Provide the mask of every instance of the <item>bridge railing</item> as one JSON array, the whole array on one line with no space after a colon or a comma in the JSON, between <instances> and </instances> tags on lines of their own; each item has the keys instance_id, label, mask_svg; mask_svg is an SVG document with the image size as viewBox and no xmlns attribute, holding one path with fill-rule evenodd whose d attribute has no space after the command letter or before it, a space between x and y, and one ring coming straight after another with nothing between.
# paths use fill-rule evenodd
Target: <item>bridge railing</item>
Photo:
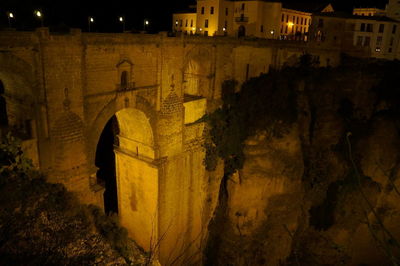
<instances>
[{"instance_id":1,"label":"bridge railing","mask_svg":"<svg viewBox=\"0 0 400 266\"><path fill-rule=\"evenodd\" d=\"M135 87L135 82L130 82L126 84L116 84L116 90L118 91L133 90Z\"/></svg>"}]
</instances>

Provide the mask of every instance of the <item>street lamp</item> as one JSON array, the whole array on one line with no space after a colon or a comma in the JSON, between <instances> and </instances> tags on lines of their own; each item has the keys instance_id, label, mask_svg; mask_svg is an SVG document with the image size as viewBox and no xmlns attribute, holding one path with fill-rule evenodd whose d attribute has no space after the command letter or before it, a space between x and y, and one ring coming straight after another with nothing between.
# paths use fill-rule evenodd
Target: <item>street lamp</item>
<instances>
[{"instance_id":1,"label":"street lamp","mask_svg":"<svg viewBox=\"0 0 400 266\"><path fill-rule=\"evenodd\" d=\"M14 14L12 12L8 12L8 15L7 13L9 27L11 28L11 20L14 19Z\"/></svg>"},{"instance_id":2,"label":"street lamp","mask_svg":"<svg viewBox=\"0 0 400 266\"><path fill-rule=\"evenodd\" d=\"M143 27L143 31L145 31L147 26L149 25L149 22L146 18L144 21Z\"/></svg>"},{"instance_id":3,"label":"street lamp","mask_svg":"<svg viewBox=\"0 0 400 266\"><path fill-rule=\"evenodd\" d=\"M92 17L88 17L88 31L91 32L91 24L94 23L94 18Z\"/></svg>"},{"instance_id":4,"label":"street lamp","mask_svg":"<svg viewBox=\"0 0 400 266\"><path fill-rule=\"evenodd\" d=\"M122 24L122 32L125 32L125 20L123 16L121 16L118 18L119 22L123 23Z\"/></svg>"},{"instance_id":5,"label":"street lamp","mask_svg":"<svg viewBox=\"0 0 400 266\"><path fill-rule=\"evenodd\" d=\"M35 12L34 10L34 13L36 16L41 22L41 27L43 27L43 15L41 11L40 10L36 10Z\"/></svg>"}]
</instances>

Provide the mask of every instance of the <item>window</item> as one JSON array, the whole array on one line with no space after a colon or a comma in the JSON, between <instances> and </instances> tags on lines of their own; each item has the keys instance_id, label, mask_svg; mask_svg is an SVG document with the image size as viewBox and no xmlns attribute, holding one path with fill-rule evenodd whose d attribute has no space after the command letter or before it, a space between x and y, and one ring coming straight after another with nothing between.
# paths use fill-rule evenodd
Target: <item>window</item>
<instances>
[{"instance_id":1,"label":"window","mask_svg":"<svg viewBox=\"0 0 400 266\"><path fill-rule=\"evenodd\" d=\"M281 25L280 32L281 33L283 33L283 25Z\"/></svg>"},{"instance_id":2,"label":"window","mask_svg":"<svg viewBox=\"0 0 400 266\"><path fill-rule=\"evenodd\" d=\"M286 15L286 22L290 21L289 20L289 15Z\"/></svg>"},{"instance_id":3,"label":"window","mask_svg":"<svg viewBox=\"0 0 400 266\"><path fill-rule=\"evenodd\" d=\"M299 17L297 17L296 22L296 24L299 24Z\"/></svg>"},{"instance_id":4,"label":"window","mask_svg":"<svg viewBox=\"0 0 400 266\"><path fill-rule=\"evenodd\" d=\"M356 45L358 46L362 46L363 38L362 36L358 36L357 39Z\"/></svg>"},{"instance_id":5,"label":"window","mask_svg":"<svg viewBox=\"0 0 400 266\"><path fill-rule=\"evenodd\" d=\"M206 19L205 22L204 26L205 24L205 26L203 27L208 28L208 19Z\"/></svg>"},{"instance_id":6,"label":"window","mask_svg":"<svg viewBox=\"0 0 400 266\"><path fill-rule=\"evenodd\" d=\"M214 14L214 7L211 7L210 10L210 14Z\"/></svg>"},{"instance_id":7,"label":"window","mask_svg":"<svg viewBox=\"0 0 400 266\"><path fill-rule=\"evenodd\" d=\"M264 29L262 24L260 27L260 32L264 32Z\"/></svg>"},{"instance_id":8,"label":"window","mask_svg":"<svg viewBox=\"0 0 400 266\"><path fill-rule=\"evenodd\" d=\"M226 16L228 16L228 10L230 9L226 8L225 11Z\"/></svg>"},{"instance_id":9,"label":"window","mask_svg":"<svg viewBox=\"0 0 400 266\"><path fill-rule=\"evenodd\" d=\"M371 41L370 37L365 37L364 44L364 46L370 46L370 39Z\"/></svg>"},{"instance_id":10,"label":"window","mask_svg":"<svg viewBox=\"0 0 400 266\"><path fill-rule=\"evenodd\" d=\"M323 19L319 19L318 22L318 27L322 28L324 23Z\"/></svg>"},{"instance_id":11,"label":"window","mask_svg":"<svg viewBox=\"0 0 400 266\"><path fill-rule=\"evenodd\" d=\"M188 25L188 19L186 19L185 23L185 27L189 26Z\"/></svg>"},{"instance_id":12,"label":"window","mask_svg":"<svg viewBox=\"0 0 400 266\"><path fill-rule=\"evenodd\" d=\"M208 31L204 31L204 36L208 36Z\"/></svg>"},{"instance_id":13,"label":"window","mask_svg":"<svg viewBox=\"0 0 400 266\"><path fill-rule=\"evenodd\" d=\"M177 27L179 22L178 21L177 19L175 22L175 27Z\"/></svg>"},{"instance_id":14,"label":"window","mask_svg":"<svg viewBox=\"0 0 400 266\"><path fill-rule=\"evenodd\" d=\"M242 3L241 10L245 10L245 5L246 4Z\"/></svg>"},{"instance_id":15,"label":"window","mask_svg":"<svg viewBox=\"0 0 400 266\"><path fill-rule=\"evenodd\" d=\"M397 25L393 25L392 32L392 34L395 34L396 33Z\"/></svg>"},{"instance_id":16,"label":"window","mask_svg":"<svg viewBox=\"0 0 400 266\"><path fill-rule=\"evenodd\" d=\"M204 13L205 8L203 6L201 9L201 14L205 14Z\"/></svg>"},{"instance_id":17,"label":"window","mask_svg":"<svg viewBox=\"0 0 400 266\"><path fill-rule=\"evenodd\" d=\"M390 44L388 45L393 46L394 40L393 36L390 40Z\"/></svg>"},{"instance_id":18,"label":"window","mask_svg":"<svg viewBox=\"0 0 400 266\"><path fill-rule=\"evenodd\" d=\"M284 19L285 15L283 13L281 17L281 22L284 22Z\"/></svg>"},{"instance_id":19,"label":"window","mask_svg":"<svg viewBox=\"0 0 400 266\"><path fill-rule=\"evenodd\" d=\"M382 36L378 36L376 42L376 46L381 46L382 44Z\"/></svg>"},{"instance_id":20,"label":"window","mask_svg":"<svg viewBox=\"0 0 400 266\"><path fill-rule=\"evenodd\" d=\"M285 33L288 33L288 26L286 25L285 29Z\"/></svg>"},{"instance_id":21,"label":"window","mask_svg":"<svg viewBox=\"0 0 400 266\"><path fill-rule=\"evenodd\" d=\"M365 31L365 23L361 23L360 27L360 31Z\"/></svg>"},{"instance_id":22,"label":"window","mask_svg":"<svg viewBox=\"0 0 400 266\"><path fill-rule=\"evenodd\" d=\"M128 85L128 72L126 71L124 71L121 73L120 84L121 89L127 89Z\"/></svg>"},{"instance_id":23,"label":"window","mask_svg":"<svg viewBox=\"0 0 400 266\"><path fill-rule=\"evenodd\" d=\"M366 31L369 32L373 32L373 24L367 24L367 26Z\"/></svg>"},{"instance_id":24,"label":"window","mask_svg":"<svg viewBox=\"0 0 400 266\"><path fill-rule=\"evenodd\" d=\"M304 25L307 25L307 18L305 18L304 21L305 22Z\"/></svg>"},{"instance_id":25,"label":"window","mask_svg":"<svg viewBox=\"0 0 400 266\"><path fill-rule=\"evenodd\" d=\"M388 52L391 53L392 52L392 48L388 48Z\"/></svg>"},{"instance_id":26,"label":"window","mask_svg":"<svg viewBox=\"0 0 400 266\"><path fill-rule=\"evenodd\" d=\"M383 33L384 31L384 27L385 25L384 24L380 24L379 27L379 33Z\"/></svg>"},{"instance_id":27,"label":"window","mask_svg":"<svg viewBox=\"0 0 400 266\"><path fill-rule=\"evenodd\" d=\"M190 27L193 27L193 20L192 18L190 25Z\"/></svg>"},{"instance_id":28,"label":"window","mask_svg":"<svg viewBox=\"0 0 400 266\"><path fill-rule=\"evenodd\" d=\"M300 23L302 26L303 24L303 18L302 16Z\"/></svg>"}]
</instances>

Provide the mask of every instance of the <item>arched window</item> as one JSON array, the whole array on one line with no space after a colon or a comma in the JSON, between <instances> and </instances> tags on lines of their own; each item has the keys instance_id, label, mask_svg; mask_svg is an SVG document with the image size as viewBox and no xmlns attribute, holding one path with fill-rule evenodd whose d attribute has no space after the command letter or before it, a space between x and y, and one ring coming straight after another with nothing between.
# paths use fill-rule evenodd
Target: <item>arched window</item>
<instances>
[{"instance_id":1,"label":"arched window","mask_svg":"<svg viewBox=\"0 0 400 266\"><path fill-rule=\"evenodd\" d=\"M127 71L123 71L121 74L121 79L120 81L121 89L127 89L128 87L128 75Z\"/></svg>"},{"instance_id":2,"label":"arched window","mask_svg":"<svg viewBox=\"0 0 400 266\"><path fill-rule=\"evenodd\" d=\"M4 126L8 126L8 119L6 105L6 101L4 96L5 90L4 86L2 81L0 79L0 127Z\"/></svg>"}]
</instances>

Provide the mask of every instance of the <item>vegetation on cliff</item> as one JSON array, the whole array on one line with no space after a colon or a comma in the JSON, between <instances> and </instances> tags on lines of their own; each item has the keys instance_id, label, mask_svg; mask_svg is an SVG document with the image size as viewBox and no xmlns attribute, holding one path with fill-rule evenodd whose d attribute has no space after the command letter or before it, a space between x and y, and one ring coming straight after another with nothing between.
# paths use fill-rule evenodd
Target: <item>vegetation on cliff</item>
<instances>
[{"instance_id":1,"label":"vegetation on cliff","mask_svg":"<svg viewBox=\"0 0 400 266\"><path fill-rule=\"evenodd\" d=\"M119 225L117 216L106 217L99 208L80 204L72 193L66 191L65 187L60 184L53 184L46 182L44 176L33 169L30 162L22 153L18 140L9 135L0 145L0 265L90 265L99 264L116 265L133 264L138 265L145 262L144 255L127 236L127 231Z\"/></svg>"}]
</instances>

